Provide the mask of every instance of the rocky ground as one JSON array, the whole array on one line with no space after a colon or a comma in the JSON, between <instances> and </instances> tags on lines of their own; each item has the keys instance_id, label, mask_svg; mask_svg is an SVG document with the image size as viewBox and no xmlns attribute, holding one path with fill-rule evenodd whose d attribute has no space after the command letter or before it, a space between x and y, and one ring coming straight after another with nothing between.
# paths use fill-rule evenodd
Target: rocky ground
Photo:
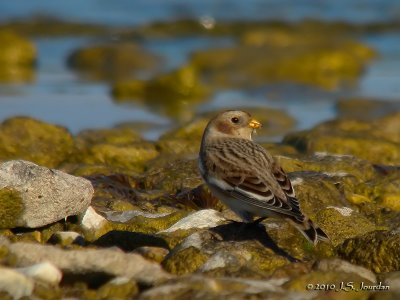
<instances>
[{"instance_id":1,"label":"rocky ground","mask_svg":"<svg viewBox=\"0 0 400 300\"><path fill-rule=\"evenodd\" d=\"M60 127L29 118L11 118L0 126L1 151L0 180L0 253L1 271L0 288L4 297L11 295L16 299L24 296L51 299L73 297L93 299L110 297L148 299L228 298L237 299L281 298L322 299L326 297L337 299L395 298L400 292L400 213L400 135L400 114L396 113L377 117L370 121L357 120L357 110L349 120L349 112L339 103L344 117L321 124L307 131L290 133L278 144L264 144L290 174L303 210L331 237L331 243L320 243L314 247L286 221L270 218L257 225L244 225L227 209L212 196L199 177L196 158L201 133L206 122L203 116L181 128L167 133L157 142L144 141L133 129L120 128L85 131L74 137ZM391 288L384 291L334 291L342 284L372 286L381 283ZM14 139L23 136L23 144Z\"/></svg>"},{"instance_id":2,"label":"rocky ground","mask_svg":"<svg viewBox=\"0 0 400 300\"><path fill-rule=\"evenodd\" d=\"M10 118L0 125L0 299L62 299L328 299L397 299L400 295L400 117L396 104L368 99L342 99L337 102L338 118L305 131L294 131L294 119L282 111L271 109L248 110L265 125L257 138L261 141L277 132L285 136L281 143L263 143L290 175L303 211L329 235L332 243L311 244L285 220L270 218L257 225L244 225L207 190L198 174L197 157L201 135L212 112L190 117L191 121L168 132L155 142L144 140L138 128L128 124L114 128L83 131L74 136L60 126L25 117ZM128 70L154 67L159 59L130 44L109 45L76 50L67 61L71 68L97 79L107 80L108 66L100 63L106 56L113 61L113 78L125 78L112 84L112 92L117 101L143 101L163 113L179 115L187 111L182 102L199 101L220 85L243 86L265 80L290 80L329 89L347 80L356 80L365 64L374 56L374 51L366 46L343 36L343 32L360 32L385 28L305 23L294 27L280 24L220 24L212 34L235 33L240 45L234 48L206 50L194 53L189 63L181 68L148 80L126 79ZM10 61L0 66L0 76L8 76L7 80L26 80L34 68L35 48L20 36L46 31L57 35L57 30L98 36L110 34L110 29L87 25L83 32L77 24L57 23L47 27L43 20L26 24L18 23L5 26L0 33L0 41L13 41L8 45L21 49L12 62L6 49L0 52L0 61ZM187 20L184 27L173 24L150 25L132 32L116 31L121 38L151 34L161 36L167 32L177 34L204 34L195 24ZM259 64L246 64L248 53L261 58L267 53L275 60L264 60ZM243 77L230 76L241 73Z\"/></svg>"}]
</instances>

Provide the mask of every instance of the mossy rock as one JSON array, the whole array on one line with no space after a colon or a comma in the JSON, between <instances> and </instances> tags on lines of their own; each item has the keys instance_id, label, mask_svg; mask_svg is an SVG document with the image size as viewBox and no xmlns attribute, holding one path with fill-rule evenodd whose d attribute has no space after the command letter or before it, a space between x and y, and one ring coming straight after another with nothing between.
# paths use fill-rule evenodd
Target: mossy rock
<instances>
[{"instance_id":1,"label":"mossy rock","mask_svg":"<svg viewBox=\"0 0 400 300\"><path fill-rule=\"evenodd\" d=\"M0 28L5 29L12 30L20 34L29 36L40 37L75 36L94 36L110 34L110 28L100 25L84 23L72 22L56 18L56 17L40 15L36 15L31 17L11 21L1 24Z\"/></svg>"},{"instance_id":2,"label":"mossy rock","mask_svg":"<svg viewBox=\"0 0 400 300\"><path fill-rule=\"evenodd\" d=\"M143 181L144 189L147 190L151 190L156 189L161 190L168 194L176 194L177 192L195 188L203 183L198 170L198 163L196 158L179 158L179 156L172 156L164 155L148 164L148 168Z\"/></svg>"},{"instance_id":3,"label":"mossy rock","mask_svg":"<svg viewBox=\"0 0 400 300\"><path fill-rule=\"evenodd\" d=\"M291 47L279 47L268 45L241 45L236 47L228 48L201 50L193 54L191 63L203 73L212 82L218 86L236 86L261 85L268 81L290 81L303 84L316 85L328 89L336 88L342 84L356 80L362 73L365 64L375 56L375 52L365 45L356 42L333 37L327 33L319 34L316 38L320 40L317 44L306 44L302 41L306 35ZM253 57L249 62L248 57Z\"/></svg>"},{"instance_id":4,"label":"mossy rock","mask_svg":"<svg viewBox=\"0 0 400 300\"><path fill-rule=\"evenodd\" d=\"M99 129L84 130L80 132L76 137L76 141L77 145L81 147L90 146L96 144L104 143L108 144L121 145L128 145L135 142L142 141L140 134L132 128L123 127L121 128Z\"/></svg>"},{"instance_id":5,"label":"mossy rock","mask_svg":"<svg viewBox=\"0 0 400 300\"><path fill-rule=\"evenodd\" d=\"M293 172L306 171L319 172L328 176L338 177L353 176L360 181L365 181L374 178L377 174L373 165L369 162L352 156L340 155L331 155L327 153L318 153L316 154L305 157L275 156L276 159L287 173Z\"/></svg>"},{"instance_id":6,"label":"mossy rock","mask_svg":"<svg viewBox=\"0 0 400 300\"><path fill-rule=\"evenodd\" d=\"M125 169L137 172L142 172L144 169L144 163L157 157L159 153L153 144L146 142L139 142L135 143L132 143L128 145L101 144L96 144L89 148L86 152L79 155L78 161L90 165L102 165Z\"/></svg>"},{"instance_id":7,"label":"mossy rock","mask_svg":"<svg viewBox=\"0 0 400 300\"><path fill-rule=\"evenodd\" d=\"M344 207L329 206L326 209L319 211L315 219L315 221L326 233L329 237L333 245L337 245L342 243L347 239L356 237L375 230L380 229L364 216L351 209L352 208Z\"/></svg>"},{"instance_id":8,"label":"mossy rock","mask_svg":"<svg viewBox=\"0 0 400 300\"><path fill-rule=\"evenodd\" d=\"M30 81L34 79L34 67L37 57L36 47L35 47L34 43L22 36L21 36L10 30L0 30L0 44L2 45L0 51L0 82L11 82Z\"/></svg>"},{"instance_id":9,"label":"mossy rock","mask_svg":"<svg viewBox=\"0 0 400 300\"><path fill-rule=\"evenodd\" d=\"M173 274L180 275L192 273L199 269L206 261L209 255L204 254L198 249L194 247L189 247L180 251L176 251L168 255L167 256L162 263L162 266L169 272Z\"/></svg>"},{"instance_id":10,"label":"mossy rock","mask_svg":"<svg viewBox=\"0 0 400 300\"><path fill-rule=\"evenodd\" d=\"M382 273L400 270L400 236L398 231L373 231L346 241L341 245L336 248L339 256L355 264L361 265L377 273Z\"/></svg>"},{"instance_id":11,"label":"mossy rock","mask_svg":"<svg viewBox=\"0 0 400 300\"><path fill-rule=\"evenodd\" d=\"M162 74L148 81L132 80L122 80L115 83L112 89L112 94L116 102L121 102L132 101L141 103L160 113L176 119L187 120L193 117L188 110L195 104L204 101L209 94L209 89L203 84L202 84L197 71L192 65L186 65L182 67L165 74Z\"/></svg>"},{"instance_id":12,"label":"mossy rock","mask_svg":"<svg viewBox=\"0 0 400 300\"><path fill-rule=\"evenodd\" d=\"M0 190L0 229L7 228L14 228L18 223L18 221L24 210L24 207L20 193L11 189L6 188Z\"/></svg>"},{"instance_id":13,"label":"mossy rock","mask_svg":"<svg viewBox=\"0 0 400 300\"><path fill-rule=\"evenodd\" d=\"M376 163L393 165L400 162L400 148L398 144L400 139L400 114L396 114L380 119L373 122L367 122L351 120L336 120L323 123L310 130L292 133L285 136L283 142L296 147L299 152L310 154L317 152L325 152L343 155L353 155L366 160Z\"/></svg>"},{"instance_id":14,"label":"mossy rock","mask_svg":"<svg viewBox=\"0 0 400 300\"><path fill-rule=\"evenodd\" d=\"M336 109L338 113L339 118L356 120L360 120L369 121L378 119L391 114L395 111L400 111L400 103L393 101L382 100L378 99L362 98L340 98L336 104Z\"/></svg>"},{"instance_id":15,"label":"mossy rock","mask_svg":"<svg viewBox=\"0 0 400 300\"><path fill-rule=\"evenodd\" d=\"M113 80L125 78L131 76L136 72L146 70L153 69L158 61L157 57L142 49L138 45L131 43L118 43L114 44L110 44L94 46L91 46L74 51L68 58L67 62L70 67L79 71L93 79L100 79Z\"/></svg>"},{"instance_id":16,"label":"mossy rock","mask_svg":"<svg viewBox=\"0 0 400 300\"><path fill-rule=\"evenodd\" d=\"M27 117L14 117L3 122L0 127L0 159L4 160L17 159L23 159L31 161L38 164L52 168L56 167L74 153L74 142L72 136L65 128L47 123Z\"/></svg>"}]
</instances>

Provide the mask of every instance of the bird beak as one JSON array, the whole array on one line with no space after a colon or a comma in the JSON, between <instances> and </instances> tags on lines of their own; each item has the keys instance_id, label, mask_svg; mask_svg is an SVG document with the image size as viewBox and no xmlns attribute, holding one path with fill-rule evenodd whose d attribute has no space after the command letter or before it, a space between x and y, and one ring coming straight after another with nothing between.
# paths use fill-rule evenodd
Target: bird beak
<instances>
[{"instance_id":1,"label":"bird beak","mask_svg":"<svg viewBox=\"0 0 400 300\"><path fill-rule=\"evenodd\" d=\"M248 125L250 125L248 126L254 129L257 129L263 126L262 125L262 124L256 120L254 119L252 119L249 123Z\"/></svg>"}]
</instances>

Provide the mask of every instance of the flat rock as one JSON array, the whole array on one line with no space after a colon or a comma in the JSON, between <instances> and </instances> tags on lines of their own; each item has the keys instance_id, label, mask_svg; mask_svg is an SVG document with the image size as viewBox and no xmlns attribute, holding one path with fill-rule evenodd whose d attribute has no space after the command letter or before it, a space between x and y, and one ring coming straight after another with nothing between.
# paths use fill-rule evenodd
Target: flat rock
<instances>
[{"instance_id":1,"label":"flat rock","mask_svg":"<svg viewBox=\"0 0 400 300\"><path fill-rule=\"evenodd\" d=\"M26 296L31 296L34 288L34 284L33 280L13 269L0 266L0 292L5 292L10 295L14 299L19 299Z\"/></svg>"},{"instance_id":2,"label":"flat rock","mask_svg":"<svg viewBox=\"0 0 400 300\"><path fill-rule=\"evenodd\" d=\"M39 166L31 162L22 160L12 160L0 164L0 193L2 194L0 198L0 228L26 227L31 228L35 228L47 225L72 215L76 215L84 212L89 205L93 195L94 190L90 182L83 178L70 175L61 171Z\"/></svg>"},{"instance_id":3,"label":"flat rock","mask_svg":"<svg viewBox=\"0 0 400 300\"><path fill-rule=\"evenodd\" d=\"M151 262L145 259L140 255L132 253L125 253L119 250L113 249L96 249L74 250L67 250L61 249L55 246L27 243L23 242L11 243L5 238L0 238L0 246L7 246L9 254L15 257L17 267L25 267L47 261L63 272L63 274L79 274L102 273L108 274L112 276L120 276L129 278L145 284L153 284L171 278L171 275L162 270L159 264Z\"/></svg>"}]
</instances>

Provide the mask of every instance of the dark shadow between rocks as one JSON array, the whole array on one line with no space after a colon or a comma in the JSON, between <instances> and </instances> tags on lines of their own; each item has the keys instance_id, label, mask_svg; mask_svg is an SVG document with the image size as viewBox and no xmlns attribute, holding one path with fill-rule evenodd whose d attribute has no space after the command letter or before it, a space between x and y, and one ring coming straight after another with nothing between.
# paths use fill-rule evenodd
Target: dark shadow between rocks
<instances>
[{"instance_id":1,"label":"dark shadow between rocks","mask_svg":"<svg viewBox=\"0 0 400 300\"><path fill-rule=\"evenodd\" d=\"M168 245L164 239L152 235L141 233L125 231L114 230L105 234L91 244L100 247L111 247L115 246L120 248L124 251L129 252L134 250L137 248L144 246L159 247L164 248L170 250Z\"/></svg>"},{"instance_id":2,"label":"dark shadow between rocks","mask_svg":"<svg viewBox=\"0 0 400 300\"><path fill-rule=\"evenodd\" d=\"M87 284L88 288L92 289L96 289L98 288L109 281L116 276L102 272L91 272L79 274L74 274L66 272L65 274L64 272L63 278L61 282L61 286L71 286L75 284L75 283L84 282Z\"/></svg>"},{"instance_id":3,"label":"dark shadow between rocks","mask_svg":"<svg viewBox=\"0 0 400 300\"><path fill-rule=\"evenodd\" d=\"M252 223L245 223L233 221L231 223L217 226L209 229L222 237L224 241L237 241L256 240L266 247L271 249L277 254L287 259L291 262L299 262L299 260L293 257L275 243L268 234L264 225L256 222Z\"/></svg>"}]
</instances>

